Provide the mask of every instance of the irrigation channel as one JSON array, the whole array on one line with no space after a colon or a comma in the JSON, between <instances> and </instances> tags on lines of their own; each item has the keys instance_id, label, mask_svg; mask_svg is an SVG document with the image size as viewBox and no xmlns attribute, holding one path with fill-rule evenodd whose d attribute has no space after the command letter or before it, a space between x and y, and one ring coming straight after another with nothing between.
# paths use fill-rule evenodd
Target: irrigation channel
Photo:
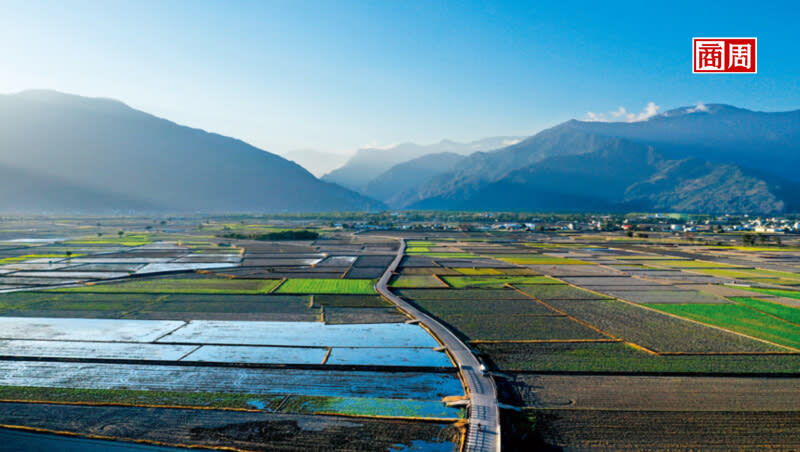
<instances>
[{"instance_id":1,"label":"irrigation channel","mask_svg":"<svg viewBox=\"0 0 800 452\"><path fill-rule=\"evenodd\" d=\"M501 446L499 407L496 387L491 377L482 373L480 369L480 363L470 349L448 329L436 320L391 292L388 288L388 284L404 256L406 245L404 239L400 238L400 244L396 257L376 285L377 291L423 325L443 343L454 359L468 387L469 402L468 411L468 432L464 447L465 452L489 451L500 452Z\"/></svg>"}]
</instances>

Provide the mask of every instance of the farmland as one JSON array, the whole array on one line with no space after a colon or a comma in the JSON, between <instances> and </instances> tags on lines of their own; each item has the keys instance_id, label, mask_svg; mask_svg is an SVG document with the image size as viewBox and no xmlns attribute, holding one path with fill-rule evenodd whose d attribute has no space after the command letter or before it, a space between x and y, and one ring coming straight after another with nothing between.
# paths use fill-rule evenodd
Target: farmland
<instances>
[{"instance_id":1,"label":"farmland","mask_svg":"<svg viewBox=\"0 0 800 452\"><path fill-rule=\"evenodd\" d=\"M597 235L510 234L504 238L429 234L408 241L412 247L397 273L418 284L393 284L395 292L438 319L473 347L488 367L495 370L501 402L521 408L521 412L503 411L504 447L535 450L549 447L621 449L648 449L655 445L682 448L729 447L734 444L773 445L782 450L791 443L789 432L799 432L800 356L796 335L800 313L797 292L790 289L800 275L800 264L761 268L763 256L755 255L749 268L740 249L735 259L716 254L717 248L693 248L688 241L669 241L688 250L679 256L662 247L666 239L636 240ZM731 419L755 418L766 410L779 410L778 421L758 430L763 438L744 436ZM666 422L670 430L651 429L647 422L629 423L634 430L623 439L615 435L610 418L618 422L638 416L651 422ZM427 285L433 276L448 284L448 289ZM752 388L778 385L753 397ZM466 251L478 257L458 259L452 255ZM756 286L729 286L739 280ZM680 403L681 393L695 404ZM694 395L699 387L705 388L702 397Z\"/></svg>"},{"instance_id":2,"label":"farmland","mask_svg":"<svg viewBox=\"0 0 800 452\"><path fill-rule=\"evenodd\" d=\"M800 291L800 255L797 244L780 247L700 246L693 241L669 237L635 238L610 233L386 231L353 233L310 218L302 221L240 217L176 221L167 232L157 221L131 218L62 221L59 226L30 220L33 229L0 222L0 279L0 402L4 409L0 423L85 436L209 447L311 449L334 441L346 450L458 450L473 412L459 402L467 395L455 359L436 338L374 289L405 238L406 251L387 289L449 329L488 369L502 404L503 447L512 450L537 450L549 447L622 449L771 447L785 450L800 430ZM314 230L316 238L268 240L262 234ZM626 436L614 435L619 422L625 422ZM764 422L757 427L737 428L754 419Z\"/></svg>"},{"instance_id":3,"label":"farmland","mask_svg":"<svg viewBox=\"0 0 800 452\"><path fill-rule=\"evenodd\" d=\"M343 280L327 279L291 279L281 283L275 293L295 294L375 294L374 285L374 281L361 279L347 279Z\"/></svg>"},{"instance_id":4,"label":"farmland","mask_svg":"<svg viewBox=\"0 0 800 452\"><path fill-rule=\"evenodd\" d=\"M303 444L323 444L328 441L361 450L401 445L452 451L460 443L465 408L448 406L442 399L464 397L464 389L451 360L436 339L375 292L374 285L397 249L397 241L323 232L321 237L277 241L248 239L252 234L291 233L296 227L223 222L185 223L167 233L132 219L128 225L103 219L90 224L110 223L114 225L65 228L52 240L38 238L0 248L0 369L0 401L4 425L119 440L205 447L232 446L250 450L276 445L275 437L259 433L271 430L287 439L283 447L293 450ZM252 431L231 427L237 416L242 424L257 422L261 426ZM104 429L109 420L123 428ZM108 229L123 231L149 230L108 234ZM87 237L92 228L105 232ZM411 277L411 288L421 285Z\"/></svg>"}]
</instances>

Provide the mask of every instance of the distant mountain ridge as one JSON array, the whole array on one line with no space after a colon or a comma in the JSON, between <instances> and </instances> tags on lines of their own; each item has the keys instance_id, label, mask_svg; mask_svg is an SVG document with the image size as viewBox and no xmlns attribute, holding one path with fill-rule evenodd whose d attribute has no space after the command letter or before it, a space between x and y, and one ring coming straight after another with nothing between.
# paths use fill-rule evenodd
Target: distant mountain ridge
<instances>
[{"instance_id":1,"label":"distant mountain ridge","mask_svg":"<svg viewBox=\"0 0 800 452\"><path fill-rule=\"evenodd\" d=\"M436 176L450 171L466 157L461 155L449 152L425 155L397 165L382 173L369 182L362 190L364 194L387 203L391 207L396 206L402 199L402 193L411 190Z\"/></svg>"},{"instance_id":2,"label":"distant mountain ridge","mask_svg":"<svg viewBox=\"0 0 800 452\"><path fill-rule=\"evenodd\" d=\"M447 152L463 155L468 155L474 152L496 149L517 142L521 137L491 137L466 143L445 140L429 145L421 145L414 143L404 143L384 148L362 148L341 167L323 176L322 180L336 183L356 191L364 193L366 185L381 174L396 165L427 155Z\"/></svg>"},{"instance_id":3,"label":"distant mountain ridge","mask_svg":"<svg viewBox=\"0 0 800 452\"><path fill-rule=\"evenodd\" d=\"M0 181L11 176L24 188L27 202L22 205L12 200L0 201L0 210L19 209L34 211L42 209L75 211L156 209L186 212L253 212L359 210L384 207L380 203L333 184L320 181L298 165L235 139L183 126L136 110L119 101L81 97L49 91L27 91L14 95L0 95ZM54 193L54 187L60 187L61 193ZM63 203L54 203L54 199L63 199Z\"/></svg>"},{"instance_id":4,"label":"distant mountain ridge","mask_svg":"<svg viewBox=\"0 0 800 452\"><path fill-rule=\"evenodd\" d=\"M702 107L683 107L643 121L630 123L569 121L541 132L518 143L495 151L475 153L459 162L452 171L434 177L427 182L398 196L394 201L402 207L416 209L582 210L639 209L673 210L691 212L751 212L768 213L798 210L800 175L796 170L800 161L800 111L777 113L760 113L719 104Z\"/></svg>"}]
</instances>

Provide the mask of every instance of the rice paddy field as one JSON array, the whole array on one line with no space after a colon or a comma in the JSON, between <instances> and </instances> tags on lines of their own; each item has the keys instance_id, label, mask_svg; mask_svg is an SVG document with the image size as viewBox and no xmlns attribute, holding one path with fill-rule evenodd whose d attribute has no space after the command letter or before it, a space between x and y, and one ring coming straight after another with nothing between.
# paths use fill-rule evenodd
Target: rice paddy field
<instances>
[{"instance_id":1,"label":"rice paddy field","mask_svg":"<svg viewBox=\"0 0 800 452\"><path fill-rule=\"evenodd\" d=\"M177 224L168 232L134 223L58 229L58 235L44 230L29 239L7 231L8 246L0 247L0 397L3 426L89 437L102 431L103 439L205 447L234 446L244 450L259 450L279 444L288 451L330 443L357 450L458 450L466 409L449 406L445 400L464 398L464 388L452 360L436 339L378 294L373 287L393 258L399 242L395 240L337 234L304 241L220 240L214 232L234 230L230 223L198 229L196 223ZM245 232L285 230L293 228L252 224L234 228ZM94 228L106 232L87 237ZM413 276L408 287L419 287Z\"/></svg>"},{"instance_id":2,"label":"rice paddy field","mask_svg":"<svg viewBox=\"0 0 800 452\"><path fill-rule=\"evenodd\" d=\"M471 411L460 403L466 393L456 365L437 339L376 292L375 284L393 260L402 237L406 252L389 285L390 290L440 321L475 352L499 387L504 450L619 449L796 449L800 417L800 242L785 236L781 246L698 245L696 240L656 234L648 239L609 232L511 232L380 231L353 233L330 226L331 220L243 217L163 219L123 217L7 220L0 223L0 424L17 428L117 440L249 450L459 450ZM232 239L309 227L321 235L315 240L266 240ZM713 243L733 240L723 235L712 235Z\"/></svg>"}]
</instances>

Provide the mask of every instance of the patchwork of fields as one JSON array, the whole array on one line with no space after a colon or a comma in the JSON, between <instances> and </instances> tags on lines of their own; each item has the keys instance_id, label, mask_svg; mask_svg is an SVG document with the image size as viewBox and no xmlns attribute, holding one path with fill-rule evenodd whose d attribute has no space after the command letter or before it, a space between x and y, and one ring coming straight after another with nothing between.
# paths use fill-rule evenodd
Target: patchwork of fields
<instances>
[{"instance_id":1,"label":"patchwork of fields","mask_svg":"<svg viewBox=\"0 0 800 452\"><path fill-rule=\"evenodd\" d=\"M800 275L800 258L788 261L785 249L780 251L784 264L775 265L769 248L753 254L741 249L718 254L714 248L687 247L681 250L631 242L609 246L601 236L574 237L542 234L520 234L517 240L425 234L421 239L408 240L410 250L395 279L394 291L445 323L479 353L501 387L501 402L522 408L520 412L504 411L504 446L521 449L546 447L632 449L659 447L727 449L733 446L791 448L790 432L800 435L800 292L793 289ZM721 418L740 419L769 411L781 411L780 422L747 434ZM650 428L647 422L632 423L623 440L604 417L621 421L637 416L655 422L667 422L673 433ZM672 415L658 414L671 409ZM776 430L778 424L789 430Z\"/></svg>"},{"instance_id":2,"label":"patchwork of fields","mask_svg":"<svg viewBox=\"0 0 800 452\"><path fill-rule=\"evenodd\" d=\"M296 229L298 225L239 220L176 220L168 226L145 219L119 218L87 223L80 220L0 225L0 424L116 440L203 447L316 449L322 444L345 450L459 450L470 414L458 370L437 339L377 293L374 286L394 258L400 237L406 239L406 254L389 284L391 290L444 324L478 355L498 385L502 410L503 443L506 450L571 449L793 449L800 434L800 250L792 243L778 247L743 247L596 234L509 232L386 232L350 234L317 223L318 239L301 241L234 240L227 237ZM715 244L730 239L715 235Z\"/></svg>"},{"instance_id":3,"label":"patchwork of fields","mask_svg":"<svg viewBox=\"0 0 800 452\"><path fill-rule=\"evenodd\" d=\"M291 450L335 441L341 448L363 450L398 446L413 450L456 450L461 441L464 409L445 402L464 398L464 388L449 356L433 336L376 293L374 286L397 250L396 240L331 234L313 241L220 240L190 225L177 232L135 232L85 237L87 227L27 237L0 231L0 414L0 424L19 428L156 444L238 448L248 450L279 446Z\"/></svg>"}]
</instances>

